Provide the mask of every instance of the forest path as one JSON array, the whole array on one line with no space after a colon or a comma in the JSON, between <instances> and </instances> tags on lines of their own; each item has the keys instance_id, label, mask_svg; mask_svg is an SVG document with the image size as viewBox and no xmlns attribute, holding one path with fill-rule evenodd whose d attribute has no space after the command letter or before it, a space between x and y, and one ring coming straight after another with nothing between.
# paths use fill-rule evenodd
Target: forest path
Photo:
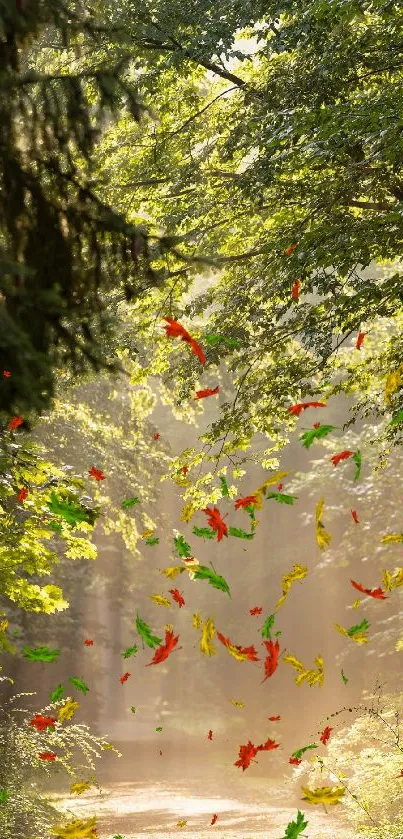
<instances>
[{"instance_id":1,"label":"forest path","mask_svg":"<svg viewBox=\"0 0 403 839\"><path fill-rule=\"evenodd\" d=\"M279 839L284 836L287 823L296 817L298 805L308 820L308 826L304 831L305 839L353 839L353 831L344 825L340 811L325 813L321 807L305 806L303 801L292 808L284 793L284 788L277 787L270 781L265 781L265 792L263 792L261 779L254 790L249 786L244 795L239 783L218 796L213 785L199 784L192 778L183 783L160 783L148 784L132 782L119 783L103 787L101 795L88 793L73 801L71 797L58 802L65 812L74 808L74 814L82 818L97 815L99 835L103 839L111 839L119 835L126 839L192 839L208 834L216 839ZM187 825L180 828L176 826L179 820L187 820ZM219 815L215 826L210 825L213 814Z\"/></svg>"}]
</instances>

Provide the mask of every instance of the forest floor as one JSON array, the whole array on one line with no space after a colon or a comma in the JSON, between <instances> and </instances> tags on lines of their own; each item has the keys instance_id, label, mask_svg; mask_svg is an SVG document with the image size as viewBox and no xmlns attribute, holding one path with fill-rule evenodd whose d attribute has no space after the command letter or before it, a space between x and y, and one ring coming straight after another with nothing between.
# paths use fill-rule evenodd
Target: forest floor
<instances>
[{"instance_id":1,"label":"forest floor","mask_svg":"<svg viewBox=\"0 0 403 839\"><path fill-rule=\"evenodd\" d=\"M198 839L206 834L219 839L279 839L284 836L286 827L289 821L296 818L298 807L305 813L308 823L303 835L308 839L352 839L353 831L344 824L341 813L332 812L325 813L321 807L305 806L303 801L292 808L284 790L267 781L263 792L261 780L246 791L238 784L221 788L218 796L216 785L197 782L193 777L183 782L163 782L148 784L137 782L123 782L104 786L101 793L87 793L74 802L74 817L87 818L96 813L99 833L102 839L112 839L117 836L128 839ZM58 800L58 805L66 814L72 810L72 798ZM213 814L219 815L216 824L212 828L211 821ZM186 825L177 826L179 821L186 821Z\"/></svg>"}]
</instances>

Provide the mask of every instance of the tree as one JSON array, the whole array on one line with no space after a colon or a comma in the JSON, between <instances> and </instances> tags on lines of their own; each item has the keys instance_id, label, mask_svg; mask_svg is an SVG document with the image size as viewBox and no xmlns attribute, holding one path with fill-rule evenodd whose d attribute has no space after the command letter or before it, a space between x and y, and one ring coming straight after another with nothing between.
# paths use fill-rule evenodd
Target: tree
<instances>
[{"instance_id":1,"label":"tree","mask_svg":"<svg viewBox=\"0 0 403 839\"><path fill-rule=\"evenodd\" d=\"M102 4L62 0L1 0L0 5L0 333L1 364L12 376L0 379L0 397L3 414L39 412L50 405L58 369L69 367L75 373L88 368L119 368L111 345L100 348L100 337L106 334L113 338L113 310L118 299L131 300L163 280L157 261L169 245L168 240L149 235L146 227L134 224L97 195L93 166L94 148L110 115L123 112L137 123L146 112L127 70L131 59L115 37L112 44L107 27L102 19ZM91 60L83 67L80 57L84 50L91 51Z\"/></svg>"},{"instance_id":2,"label":"tree","mask_svg":"<svg viewBox=\"0 0 403 839\"><path fill-rule=\"evenodd\" d=\"M398 414L402 404L400 377L402 297L399 259L402 247L402 199L401 138L395 115L400 111L400 65L397 57L403 34L401 12L385 0L326 4L294 2L277 5L222 4L215 9L201 0L192 5L192 21L176 2L163 2L139 13L129 0L111 13L113 21L126 27L127 39L149 69L140 76L145 102L152 95L158 99L158 120L144 124L136 139L124 121L109 128L99 149L98 166L104 173L104 189L123 210L139 198L143 214L178 242L170 263L175 274L177 254L210 256L214 273L208 289L189 298L192 271L173 278L161 292L157 289L132 309L132 324L149 364L133 365L139 379L151 373L164 377L163 395L177 406L188 402L202 373L196 360L162 335L156 340L156 322L167 313L190 324L207 350L208 367L216 384L218 365L224 362L233 378L233 392L224 398L218 418L203 437L205 461L220 462L224 456L241 463L246 451L266 467L274 465L276 452L284 446L294 422L286 407L306 396L327 398L341 391L356 395L355 417L373 411L379 416ZM401 421L387 430L391 443L401 440ZM395 386L385 399L384 382L387 373L395 373ZM263 441L259 452L250 452L251 438ZM354 349L359 332L367 333L361 350Z\"/></svg>"}]
</instances>

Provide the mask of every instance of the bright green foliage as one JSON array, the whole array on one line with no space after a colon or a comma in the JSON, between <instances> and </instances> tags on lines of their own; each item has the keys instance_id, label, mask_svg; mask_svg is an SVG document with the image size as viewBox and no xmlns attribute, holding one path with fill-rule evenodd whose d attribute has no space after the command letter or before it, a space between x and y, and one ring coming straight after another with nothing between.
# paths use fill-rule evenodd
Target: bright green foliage
<instances>
[{"instance_id":1,"label":"bright green foliage","mask_svg":"<svg viewBox=\"0 0 403 839\"><path fill-rule=\"evenodd\" d=\"M78 502L84 483L83 479L45 460L40 447L25 441L25 435L6 432L0 441L0 603L7 608L16 608L31 612L43 612L49 614L66 609L68 605L59 587L51 584L40 586L36 580L49 576L63 555L70 559L95 559L97 551L88 537L94 527L87 520L68 524L62 518L62 529L55 532L43 519L44 515L56 496L55 487L57 487L57 502L65 512L71 508L78 514L79 509L85 510ZM24 502L19 502L17 496L22 486L28 488L28 495ZM57 541L57 549L52 546ZM87 510L91 518L92 512Z\"/></svg>"},{"instance_id":2,"label":"bright green foliage","mask_svg":"<svg viewBox=\"0 0 403 839\"><path fill-rule=\"evenodd\" d=\"M291 821L287 826L285 836L281 839L297 839L297 838L307 826L308 822L305 818L304 814L298 810L297 816L295 820Z\"/></svg>"},{"instance_id":3,"label":"bright green foliage","mask_svg":"<svg viewBox=\"0 0 403 839\"><path fill-rule=\"evenodd\" d=\"M223 497L229 496L229 490L227 482L224 476L220 476L220 480L222 493Z\"/></svg>"},{"instance_id":4,"label":"bright green foliage","mask_svg":"<svg viewBox=\"0 0 403 839\"><path fill-rule=\"evenodd\" d=\"M23 650L23 655L26 659L31 661L52 662L58 658L60 654L60 649L56 649L52 650L45 646L39 646L35 648L30 648L24 645Z\"/></svg>"},{"instance_id":5,"label":"bright green foliage","mask_svg":"<svg viewBox=\"0 0 403 839\"><path fill-rule=\"evenodd\" d=\"M368 629L370 625L367 619L363 619L363 621L359 624L355 625L351 627L347 630L347 634L351 637L353 637L358 633L364 632Z\"/></svg>"},{"instance_id":6,"label":"bright green foliage","mask_svg":"<svg viewBox=\"0 0 403 839\"><path fill-rule=\"evenodd\" d=\"M124 500L121 505L123 509L127 509L139 503L140 503L140 499L136 496L133 497L125 500Z\"/></svg>"},{"instance_id":7,"label":"bright green foliage","mask_svg":"<svg viewBox=\"0 0 403 839\"><path fill-rule=\"evenodd\" d=\"M89 688L87 684L80 678L76 677L69 677L69 681L74 687L85 695L89 692Z\"/></svg>"},{"instance_id":8,"label":"bright green foliage","mask_svg":"<svg viewBox=\"0 0 403 839\"><path fill-rule=\"evenodd\" d=\"M272 499L278 502L276 503L281 503L289 505L293 505L297 498L297 497L282 493L278 492L268 492L266 496L267 499Z\"/></svg>"},{"instance_id":9,"label":"bright green foliage","mask_svg":"<svg viewBox=\"0 0 403 839\"><path fill-rule=\"evenodd\" d=\"M341 676L344 684L347 684L349 680L348 677L345 676L343 669L341 671Z\"/></svg>"},{"instance_id":10,"label":"bright green foliage","mask_svg":"<svg viewBox=\"0 0 403 839\"><path fill-rule=\"evenodd\" d=\"M84 521L94 525L96 519L100 514L99 509L95 510L89 510L80 505L59 500L53 491L50 496L51 500L48 504L48 509L54 514L63 518L68 524L75 525Z\"/></svg>"},{"instance_id":11,"label":"bright green foliage","mask_svg":"<svg viewBox=\"0 0 403 839\"><path fill-rule=\"evenodd\" d=\"M194 526L193 529L193 534L200 537L210 539L214 539L215 537L215 532L209 528L205 527L198 527Z\"/></svg>"},{"instance_id":12,"label":"bright green foliage","mask_svg":"<svg viewBox=\"0 0 403 839\"><path fill-rule=\"evenodd\" d=\"M254 533L248 533L242 529L236 528L232 526L228 528L228 532L231 536L247 540L253 539L254 535Z\"/></svg>"},{"instance_id":13,"label":"bright green foliage","mask_svg":"<svg viewBox=\"0 0 403 839\"><path fill-rule=\"evenodd\" d=\"M129 647L122 653L120 654L126 659L127 659L131 657L137 653L138 649L139 648L136 645Z\"/></svg>"},{"instance_id":14,"label":"bright green foliage","mask_svg":"<svg viewBox=\"0 0 403 839\"><path fill-rule=\"evenodd\" d=\"M208 581L211 586L222 591L227 592L230 597L230 591L229 586L226 580L221 576L217 574L206 566L200 565L192 567L191 572L195 579L204 579Z\"/></svg>"},{"instance_id":15,"label":"bright green foliage","mask_svg":"<svg viewBox=\"0 0 403 839\"><path fill-rule=\"evenodd\" d=\"M50 699L52 703L60 701L63 697L65 690L64 686L60 683L56 686L56 687L50 694Z\"/></svg>"},{"instance_id":16,"label":"bright green foliage","mask_svg":"<svg viewBox=\"0 0 403 839\"><path fill-rule=\"evenodd\" d=\"M292 753L292 757L298 758L299 760L306 751L318 748L318 744L311 744L306 746L299 749Z\"/></svg>"},{"instance_id":17,"label":"bright green foliage","mask_svg":"<svg viewBox=\"0 0 403 839\"><path fill-rule=\"evenodd\" d=\"M154 536L153 536L146 538L145 542L148 546L152 546L158 544L159 544L159 538Z\"/></svg>"},{"instance_id":18,"label":"bright green foliage","mask_svg":"<svg viewBox=\"0 0 403 839\"><path fill-rule=\"evenodd\" d=\"M191 548L184 538L180 533L179 535L174 538L174 545L179 557L184 558L189 558L192 554Z\"/></svg>"},{"instance_id":19,"label":"bright green foliage","mask_svg":"<svg viewBox=\"0 0 403 839\"><path fill-rule=\"evenodd\" d=\"M162 643L162 639L157 636L152 634L151 628L141 619L137 615L136 620L136 627L137 631L141 637L148 647L153 648L157 647Z\"/></svg>"},{"instance_id":20,"label":"bright green foliage","mask_svg":"<svg viewBox=\"0 0 403 839\"><path fill-rule=\"evenodd\" d=\"M323 424L324 425L320 424L317 428L313 428L306 431L300 437L302 444L305 448L309 449L315 440L323 439L325 437L334 430L335 426Z\"/></svg>"},{"instance_id":21,"label":"bright green foliage","mask_svg":"<svg viewBox=\"0 0 403 839\"><path fill-rule=\"evenodd\" d=\"M356 464L356 471L354 476L354 480L358 480L359 477L361 472L362 460L361 454L359 450L357 450L357 452L353 455L352 459Z\"/></svg>"},{"instance_id":22,"label":"bright green foliage","mask_svg":"<svg viewBox=\"0 0 403 839\"><path fill-rule=\"evenodd\" d=\"M275 620L275 615L273 614L267 617L262 628L261 633L262 637L264 638L271 639L271 629L273 628Z\"/></svg>"}]
</instances>

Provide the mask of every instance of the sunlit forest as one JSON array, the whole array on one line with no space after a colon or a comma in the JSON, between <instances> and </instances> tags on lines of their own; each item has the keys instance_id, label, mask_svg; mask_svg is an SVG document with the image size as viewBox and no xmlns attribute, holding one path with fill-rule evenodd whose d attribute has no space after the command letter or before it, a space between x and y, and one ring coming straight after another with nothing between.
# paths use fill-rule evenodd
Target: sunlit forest
<instances>
[{"instance_id":1,"label":"sunlit forest","mask_svg":"<svg viewBox=\"0 0 403 839\"><path fill-rule=\"evenodd\" d=\"M403 7L391 0L181 0L0 0L0 839L376 839L403 839L403 630L400 619L403 578L403 517L400 485L403 470Z\"/></svg>"}]
</instances>

